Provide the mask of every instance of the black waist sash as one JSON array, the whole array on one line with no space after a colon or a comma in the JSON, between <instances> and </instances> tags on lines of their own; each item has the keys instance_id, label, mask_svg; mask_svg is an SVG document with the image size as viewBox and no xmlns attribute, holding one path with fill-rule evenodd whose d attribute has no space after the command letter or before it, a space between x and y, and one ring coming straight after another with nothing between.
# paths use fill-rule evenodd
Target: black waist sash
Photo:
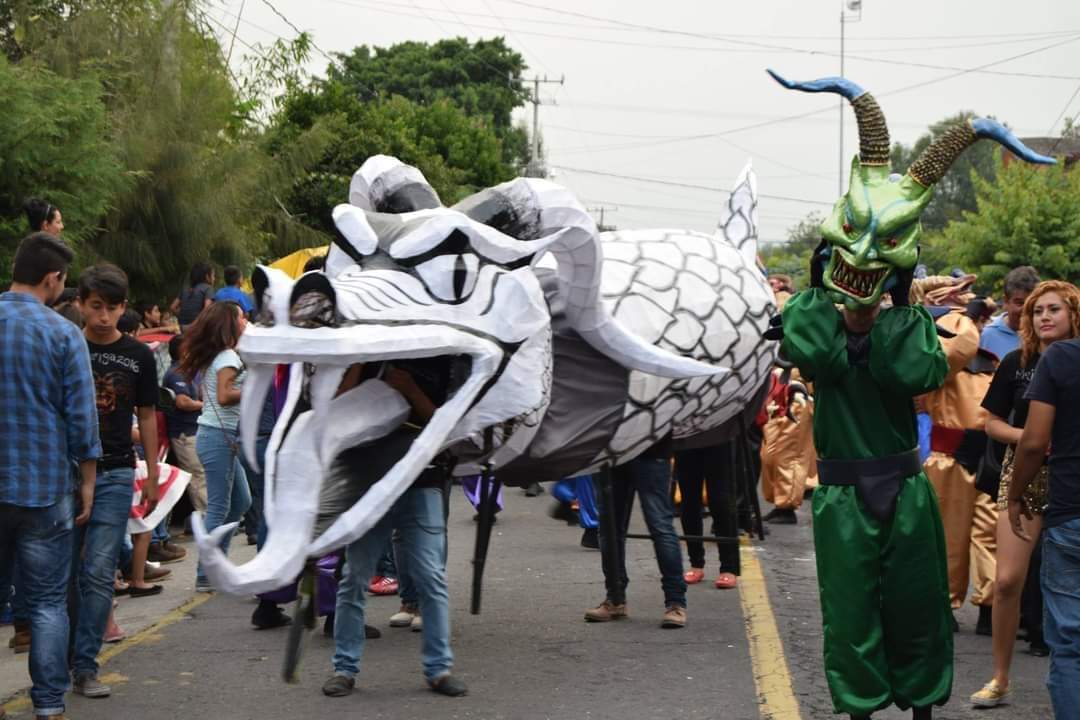
<instances>
[{"instance_id":1,"label":"black waist sash","mask_svg":"<svg viewBox=\"0 0 1080 720\"><path fill-rule=\"evenodd\" d=\"M817 464L820 485L855 486L858 494L869 511L880 520L887 520L893 515L901 481L905 478L919 473L922 468L917 448L900 454L866 459L818 459Z\"/></svg>"}]
</instances>

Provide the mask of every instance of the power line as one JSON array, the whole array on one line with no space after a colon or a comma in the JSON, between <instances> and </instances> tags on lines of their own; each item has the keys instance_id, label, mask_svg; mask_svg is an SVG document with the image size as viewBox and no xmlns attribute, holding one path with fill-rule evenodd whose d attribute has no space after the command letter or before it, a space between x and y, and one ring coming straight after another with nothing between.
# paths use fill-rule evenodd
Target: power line
<instances>
[{"instance_id":1,"label":"power line","mask_svg":"<svg viewBox=\"0 0 1080 720\"><path fill-rule=\"evenodd\" d=\"M526 30L516 30L516 34L521 34L598 44L718 53L770 53L783 52L828 57L838 57L839 53L829 50L820 50L768 44L684 31L670 31L662 29L648 30L649 26L643 26L641 31L680 35L684 34L701 39L707 39L739 45L735 48L708 46L694 46L647 43L548 33ZM355 0L327 0L336 4L365 8L372 11L407 17L422 17L438 25L437 20L419 5L412 6L421 11L421 15L390 9L386 7L404 7L390 3L376 6L364 4ZM892 65L942 70L957 70L962 69L952 66L853 55L845 54L847 59ZM1080 80L1080 76L999 71L977 71L993 75L1043 79ZM469 24L459 18L447 22L459 24L475 32L475 28L508 32L505 22L500 26ZM1049 37L1060 37L1060 34L1046 35L1030 38L1031 42ZM551 12L569 12L555 10L551 8ZM929 48L912 48L916 50L925 50ZM457 17L458 11L450 11Z\"/></svg>"},{"instance_id":2,"label":"power line","mask_svg":"<svg viewBox=\"0 0 1080 720\"><path fill-rule=\"evenodd\" d=\"M630 28L647 30L660 34L681 36L712 40L749 47L778 51L794 52L813 55L820 55L836 57L840 55L834 52L811 50L730 37L726 37L691 31L677 30L648 25L638 24L619 20L602 18L584 13L547 7L522 0L502 0L509 3L569 16L592 20L604 20L612 24ZM964 70L960 68L877 58L860 57L848 54L845 58L881 63L947 70ZM1039 75L1024 73L1005 73L996 71L990 74L1008 75L1022 77L1036 77L1058 79L1080 79L1080 77L1070 76ZM965 70L965 72L982 72L981 68Z\"/></svg>"},{"instance_id":3,"label":"power line","mask_svg":"<svg viewBox=\"0 0 1080 720\"><path fill-rule=\"evenodd\" d=\"M311 47L324 57L333 65L339 65L339 60L326 52L322 48L317 45L311 35L302 31L280 11L268 0L260 0L298 35L303 35L308 38Z\"/></svg>"},{"instance_id":4,"label":"power line","mask_svg":"<svg viewBox=\"0 0 1080 720\"><path fill-rule=\"evenodd\" d=\"M835 108L829 107L772 119L712 133L705 133L624 145L621 149L628 149L650 147L715 138L787 122L825 113ZM894 89L874 95L879 98L899 94L942 82L989 67L1002 64L1080 40L1080 34L1062 41L975 67L958 71L947 75ZM518 0L504 0L508 2L515 2Z\"/></svg>"},{"instance_id":5,"label":"power line","mask_svg":"<svg viewBox=\"0 0 1080 720\"><path fill-rule=\"evenodd\" d=\"M1051 135L1055 126L1062 120L1069 108L1080 93L1080 85L1078 85L1061 111L1047 132L1047 135ZM1058 144L1055 143L1055 149Z\"/></svg>"},{"instance_id":6,"label":"power line","mask_svg":"<svg viewBox=\"0 0 1080 720\"><path fill-rule=\"evenodd\" d=\"M567 172L586 174L634 181L652 183L660 185L718 192L730 195L731 191L724 188L672 181L668 181L645 177L627 175L583 168L577 168L559 165L560 169ZM758 197L784 201L818 205L832 206L835 201L822 201L804 198L767 194L759 194Z\"/></svg>"}]
</instances>

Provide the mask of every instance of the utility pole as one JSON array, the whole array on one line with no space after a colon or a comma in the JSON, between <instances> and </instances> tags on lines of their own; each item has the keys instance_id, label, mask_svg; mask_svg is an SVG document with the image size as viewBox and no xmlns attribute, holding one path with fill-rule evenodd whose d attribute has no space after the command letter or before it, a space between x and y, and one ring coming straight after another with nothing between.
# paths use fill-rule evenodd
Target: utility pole
<instances>
[{"instance_id":1,"label":"utility pole","mask_svg":"<svg viewBox=\"0 0 1080 720\"><path fill-rule=\"evenodd\" d=\"M561 76L559 80L549 79L545 77L533 76L533 92L530 101L533 106L532 138L530 159L524 176L540 178L546 177L546 168L540 156L539 108L541 104L555 104L554 101L542 103L539 92L540 83L564 85L565 76Z\"/></svg>"},{"instance_id":2,"label":"utility pole","mask_svg":"<svg viewBox=\"0 0 1080 720\"><path fill-rule=\"evenodd\" d=\"M619 210L617 206L602 206L586 208L589 213L599 213L599 220L597 224L597 227L600 232L613 231L617 229L615 225L605 225L604 219L605 217L605 211L614 212Z\"/></svg>"},{"instance_id":3,"label":"utility pole","mask_svg":"<svg viewBox=\"0 0 1080 720\"><path fill-rule=\"evenodd\" d=\"M850 22L857 22L861 20L861 0L843 0L840 15L840 77L843 78L845 74L844 56L845 52L845 25ZM842 96L839 101L839 132L838 193L842 196L845 190L845 166L844 141L844 123L846 115L848 101Z\"/></svg>"}]
</instances>

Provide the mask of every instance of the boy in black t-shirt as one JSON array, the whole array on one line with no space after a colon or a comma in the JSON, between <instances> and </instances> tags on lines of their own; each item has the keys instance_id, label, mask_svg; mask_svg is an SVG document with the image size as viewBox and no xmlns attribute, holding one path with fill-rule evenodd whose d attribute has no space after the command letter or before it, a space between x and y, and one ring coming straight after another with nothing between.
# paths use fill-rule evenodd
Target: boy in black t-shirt
<instances>
[{"instance_id":1,"label":"boy in black t-shirt","mask_svg":"<svg viewBox=\"0 0 1080 720\"><path fill-rule=\"evenodd\" d=\"M85 320L84 334L89 349L96 392L102 455L98 463L93 508L90 520L79 532L75 552L78 613L71 616L75 622L72 653L73 690L90 698L110 695L110 688L97 680L97 658L112 606L115 572L133 500L135 456L132 439L132 416L136 414L148 472L141 494L150 514L158 499L157 435L155 409L157 398L156 365L148 346L120 332L116 325L126 308L128 281L123 271L113 265L103 264L85 269L79 280L79 308Z\"/></svg>"},{"instance_id":2,"label":"boy in black t-shirt","mask_svg":"<svg viewBox=\"0 0 1080 720\"><path fill-rule=\"evenodd\" d=\"M1023 493L1036 474L1049 447L1049 505L1043 516L1044 527L1042 581L1045 611L1043 636L1052 653L1047 683L1056 718L1074 717L1080 702L1080 339L1054 342L1042 356L1026 395L1030 403L1027 420L1016 453L1013 478L1008 497L1009 518L1014 533L1028 541L1020 519L1020 513L1031 514L1024 504Z\"/></svg>"}]
</instances>

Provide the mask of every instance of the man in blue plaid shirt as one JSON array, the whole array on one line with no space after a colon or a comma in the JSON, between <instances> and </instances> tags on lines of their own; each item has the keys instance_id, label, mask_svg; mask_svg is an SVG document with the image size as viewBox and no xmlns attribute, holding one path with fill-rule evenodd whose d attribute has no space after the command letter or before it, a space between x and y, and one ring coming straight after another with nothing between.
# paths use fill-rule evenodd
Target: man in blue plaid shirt
<instances>
[{"instance_id":1,"label":"man in blue plaid shirt","mask_svg":"<svg viewBox=\"0 0 1080 720\"><path fill-rule=\"evenodd\" d=\"M66 602L73 544L73 524L84 524L90 516L94 493L97 458L101 455L93 378L88 350L79 328L47 306L60 296L73 255L67 246L48 233L35 233L22 240L14 260L11 290L0 295L0 605L4 604L10 587L11 564L17 557L30 608L31 630L30 672L33 685L31 694L36 718L62 715L69 678L67 673L68 621ZM78 498L72 464L79 465Z\"/></svg>"}]
</instances>

